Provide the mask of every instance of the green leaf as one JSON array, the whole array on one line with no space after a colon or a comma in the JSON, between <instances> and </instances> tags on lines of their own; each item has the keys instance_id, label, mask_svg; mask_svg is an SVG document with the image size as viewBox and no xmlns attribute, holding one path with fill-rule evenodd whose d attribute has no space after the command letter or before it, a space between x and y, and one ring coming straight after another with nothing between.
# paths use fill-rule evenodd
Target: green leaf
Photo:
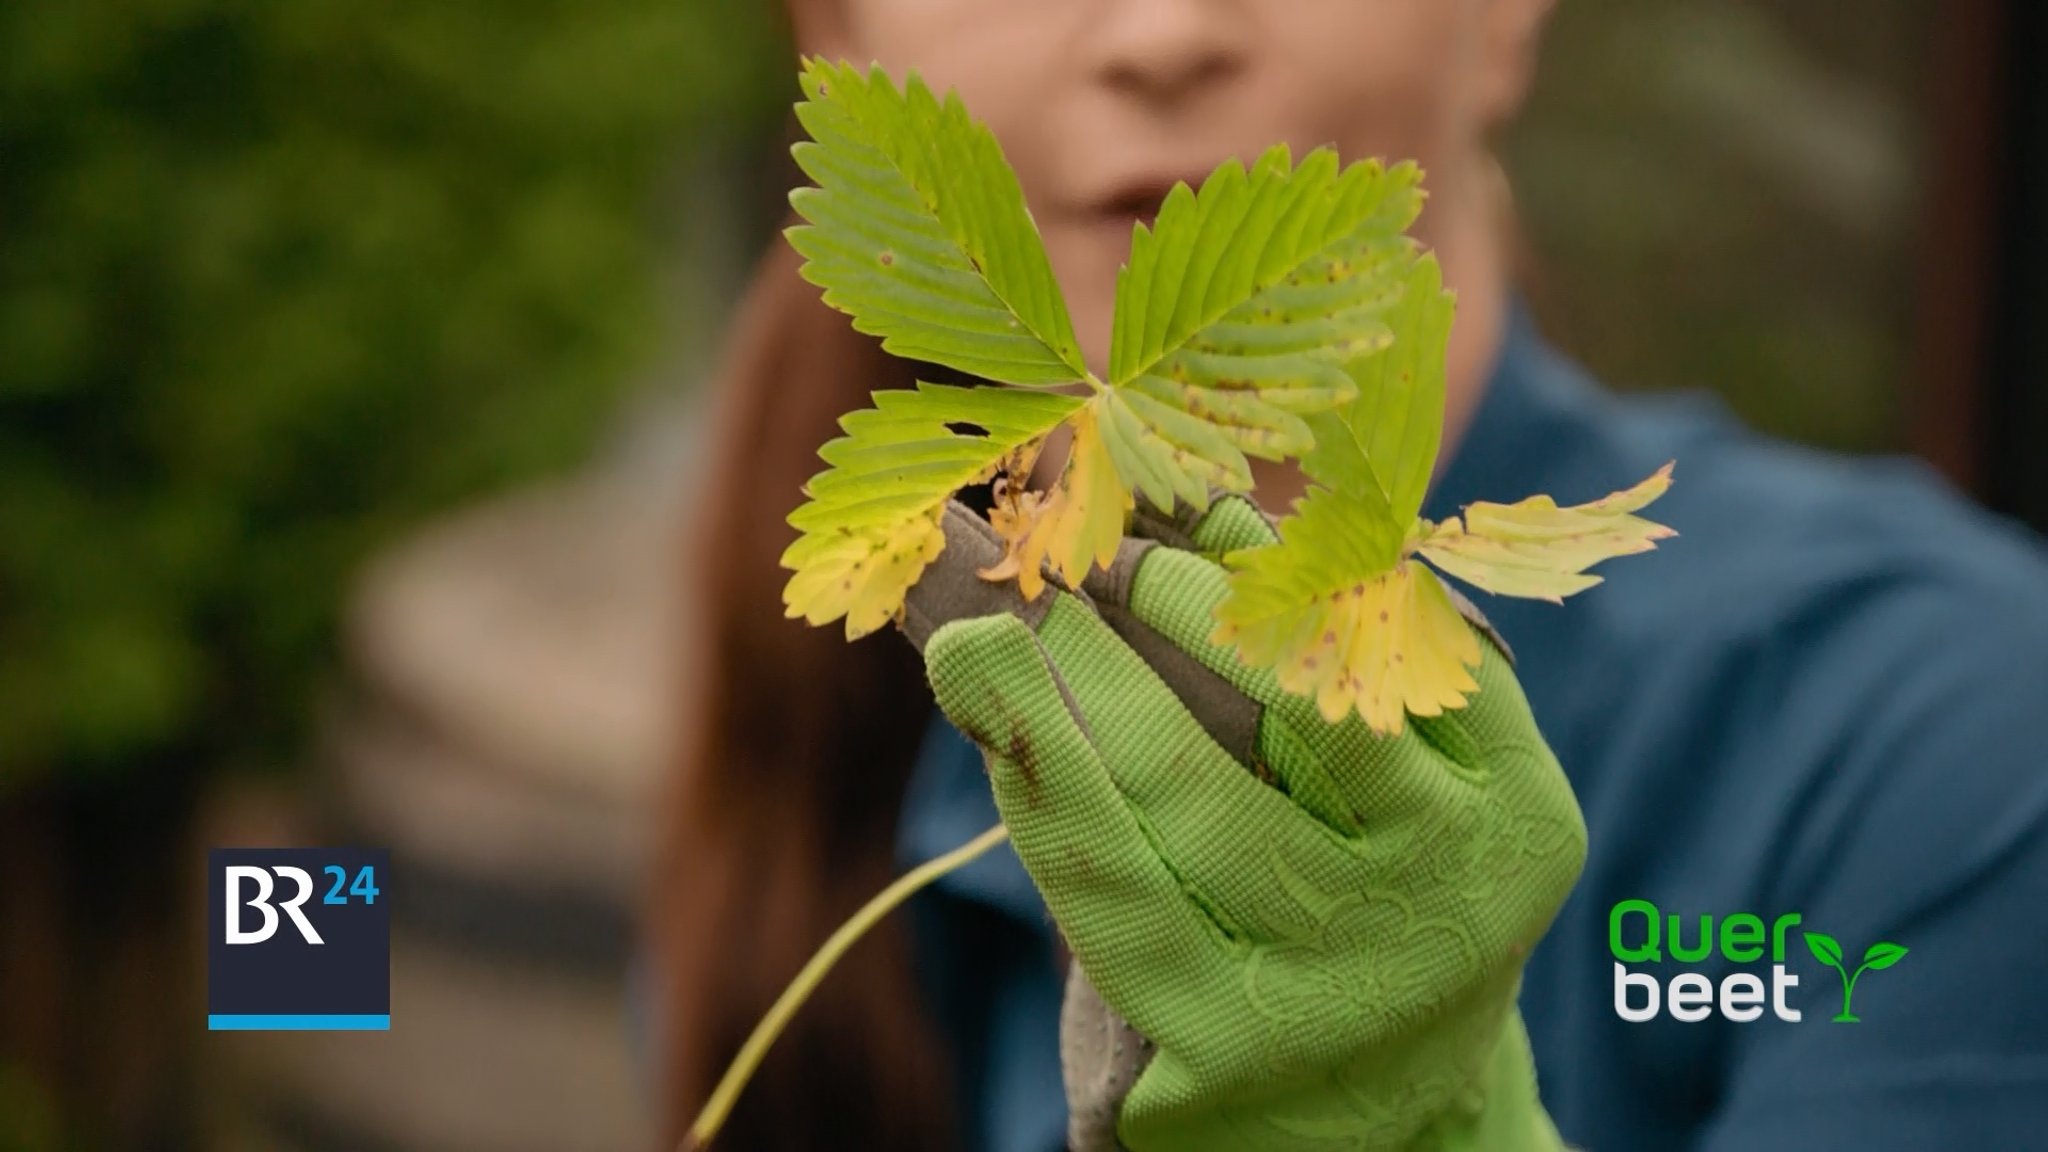
<instances>
[{"instance_id":1,"label":"green leaf","mask_svg":"<svg viewBox=\"0 0 2048 1152\"><path fill-rule=\"evenodd\" d=\"M846 435L824 445L819 454L831 467L805 486L810 499L788 519L803 535L784 552L780 562L795 572L783 593L787 614L817 626L845 616L849 639L868 634L895 616L905 594L945 545L939 522L946 499L957 489L984 480L1008 458L1033 455L1040 440L1083 407L1082 398L1046 392L920 384L919 389L875 392L874 407L849 414L840 423Z\"/></svg>"},{"instance_id":2,"label":"green leaf","mask_svg":"<svg viewBox=\"0 0 2048 1152\"><path fill-rule=\"evenodd\" d=\"M1887 942L1879 942L1870 946L1862 958L1861 969L1882 970L1894 966L1910 951L1905 947Z\"/></svg>"},{"instance_id":3,"label":"green leaf","mask_svg":"<svg viewBox=\"0 0 2048 1152\"><path fill-rule=\"evenodd\" d=\"M1411 164L1388 169L1370 161L1341 168L1333 152L1317 149L1296 168L1285 146L1268 151L1249 172L1234 161L1216 170L1197 193L1180 184L1168 195L1154 226L1135 228L1131 260L1118 279L1108 391L1098 414L1102 436L1121 479L1161 509L1172 510L1175 496L1206 509L1210 485L1241 492L1252 486L1246 454L1276 460L1303 453L1315 442L1304 417L1348 401L1356 390L1344 366L1390 340L1385 315L1398 298L1415 245L1404 233L1420 211L1419 171Z\"/></svg>"},{"instance_id":4,"label":"green leaf","mask_svg":"<svg viewBox=\"0 0 2048 1152\"><path fill-rule=\"evenodd\" d=\"M1312 478L1336 490L1376 497L1386 505L1391 522L1404 528L1418 517L1439 452L1445 405L1447 347L1455 312L1455 298L1444 290L1441 268L1433 254L1415 261L1409 269L1400 302L1387 319L1394 337L1390 347L1354 359L1348 367L1358 391L1351 403L1309 419L1316 445L1302 459L1302 469Z\"/></svg>"},{"instance_id":5,"label":"green leaf","mask_svg":"<svg viewBox=\"0 0 2048 1152\"><path fill-rule=\"evenodd\" d=\"M900 92L885 73L809 60L800 79L808 99L797 106L797 116L811 138L792 149L797 162L817 186L793 191L790 202L809 225L791 228L788 240L807 259L802 275L824 289L824 302L852 315L856 329L882 338L884 348L897 356L944 365L989 380L1029 386L1063 385L1088 378L1068 314L1017 180L987 127L971 118L955 94L940 100L913 74Z\"/></svg>"},{"instance_id":6,"label":"green leaf","mask_svg":"<svg viewBox=\"0 0 2048 1152\"><path fill-rule=\"evenodd\" d=\"M1816 958L1827 965L1839 968L1843 965L1843 952L1838 942L1832 937L1822 933L1804 932L1803 936L1808 948Z\"/></svg>"}]
</instances>

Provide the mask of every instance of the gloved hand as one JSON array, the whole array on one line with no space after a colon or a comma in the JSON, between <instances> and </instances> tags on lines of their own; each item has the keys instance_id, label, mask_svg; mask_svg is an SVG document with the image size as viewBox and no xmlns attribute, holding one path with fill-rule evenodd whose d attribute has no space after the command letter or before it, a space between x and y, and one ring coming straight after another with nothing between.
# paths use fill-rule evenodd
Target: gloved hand
<instances>
[{"instance_id":1,"label":"gloved hand","mask_svg":"<svg viewBox=\"0 0 2048 1152\"><path fill-rule=\"evenodd\" d=\"M1225 572L1203 555L1271 540L1269 523L1243 499L1227 498L1196 524L1164 526L1180 548L1128 540L1116 565L1075 594L1051 590L1034 604L972 575L1000 552L981 520L957 506L947 512L948 547L906 604L905 630L920 646L941 709L985 750L995 799L1016 848L1076 958L1064 1027L1076 1149L1122 1146L1134 1152L1399 1149L1554 1150L1563 1146L1537 1100L1533 1065L1514 1002L1524 957L1546 930L1584 863L1585 827L1570 788L1536 728L1504 651L1490 638L1471 705L1383 738L1354 716L1336 724L1208 640ZM1136 1032L1127 1099L1100 1101L1104 1069L1076 1074L1076 1052L1120 1030L1088 1011L1095 993Z\"/></svg>"}]
</instances>

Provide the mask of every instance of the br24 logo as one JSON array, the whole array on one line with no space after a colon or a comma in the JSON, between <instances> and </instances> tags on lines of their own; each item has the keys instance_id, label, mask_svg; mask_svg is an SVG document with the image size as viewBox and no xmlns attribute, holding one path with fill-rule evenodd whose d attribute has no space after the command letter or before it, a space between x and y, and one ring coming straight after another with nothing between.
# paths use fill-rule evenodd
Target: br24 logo
<instances>
[{"instance_id":1,"label":"br24 logo","mask_svg":"<svg viewBox=\"0 0 2048 1152\"><path fill-rule=\"evenodd\" d=\"M402 876L395 888L388 849L328 847L324 848L219 848L209 851L206 885L208 925L208 1028L216 1030L388 1030L390 1026L390 922L393 902L403 903Z\"/></svg>"},{"instance_id":2,"label":"br24 logo","mask_svg":"<svg viewBox=\"0 0 2048 1152\"><path fill-rule=\"evenodd\" d=\"M226 902L225 942L229 945L259 944L269 940L280 929L280 911L287 915L306 943L321 946L325 941L301 908L315 892L315 881L305 869L288 865L271 866L229 865L225 866ZM346 868L328 864L323 870L333 881L322 902L334 906L356 898L367 904L375 904L379 891L375 882L375 865L362 865L344 894L343 886L348 880ZM297 895L274 906L271 902L275 889L272 875L295 882ZM250 907L260 913L261 928L243 929L241 911ZM255 881L256 893L246 899L243 895L243 881Z\"/></svg>"}]
</instances>

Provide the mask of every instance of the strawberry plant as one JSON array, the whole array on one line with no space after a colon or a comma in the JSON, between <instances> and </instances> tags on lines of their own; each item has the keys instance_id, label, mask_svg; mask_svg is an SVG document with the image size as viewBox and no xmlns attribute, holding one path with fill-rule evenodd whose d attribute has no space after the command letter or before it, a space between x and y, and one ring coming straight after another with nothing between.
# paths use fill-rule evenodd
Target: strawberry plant
<instances>
[{"instance_id":1,"label":"strawberry plant","mask_svg":"<svg viewBox=\"0 0 2048 1152\"><path fill-rule=\"evenodd\" d=\"M1112 562L1140 497L1166 512L1253 489L1249 458L1296 460L1311 483L1269 544L1225 556L1231 587L1216 612L1216 638L1339 721L1354 713L1378 733L1399 734L1408 715L1435 716L1469 701L1482 652L1437 572L1500 595L1557 600L1599 583L1587 569L1608 558L1650 550L1671 531L1636 515L1669 487L1669 465L1631 489L1570 509L1540 495L1511 505L1478 503L1440 524L1419 515L1442 439L1446 350L1455 308L1436 260L1409 235L1424 200L1414 164L1349 163L1320 148L1295 161L1286 147L1218 167L1199 187L1175 186L1151 225L1134 224L1131 255L1118 280L1106 364L1087 363L1019 183L991 133L952 95L938 97L913 74L900 88L882 70L805 63L796 161L815 183L790 197L804 223L787 234L824 300L895 355L968 373L988 385L884 390L842 422L790 523L801 533L785 553L787 614L861 638L900 618L906 595L946 546L940 518L956 491L993 481L992 525L1006 552L981 578L1014 581L1027 600L1042 595L1049 580L1077 589L1091 569ZM707 1145L768 1045L846 947L918 888L1003 841L1001 826L899 880L834 935L769 1012L690 1131L693 1147ZM1066 443L1055 481L1034 489L1040 458L1060 431Z\"/></svg>"},{"instance_id":2,"label":"strawberry plant","mask_svg":"<svg viewBox=\"0 0 2048 1152\"><path fill-rule=\"evenodd\" d=\"M1467 700L1481 652L1430 566L1492 593L1557 600L1599 582L1586 569L1607 558L1648 550L1670 530L1635 515L1669 486L1669 467L1630 490L1572 509L1539 496L1512 505L1476 504L1439 525L1419 517L1443 430L1445 351L1455 306L1435 261L1407 234L1424 201L1415 165L1341 164L1324 148L1296 163L1278 146L1249 167L1226 161L1197 190L1177 185L1150 226L1135 224L1131 257L1119 276L1106 372L1087 366L1017 180L991 134L952 96L938 98L913 75L900 90L884 73L811 61L797 115L811 136L794 154L817 186L796 190L791 201L806 222L788 233L825 300L894 354L955 369L1001 386L878 391L872 408L847 415L791 523L802 535L786 552L788 613L816 625L842 620L849 640L869 634L898 616L906 593L945 545L939 519L949 497L965 486L999 479L992 523L1010 550L987 579L1015 579L1026 598L1037 598L1048 575L1072 587L1114 555L1138 496L1170 513L1178 500L1203 510L1215 492L1250 492L1249 458L1297 459L1313 486L1279 527L1280 543L1230 556L1232 595L1218 610L1218 638L1318 702L1332 721L1355 710L1380 732L1399 732L1407 714L1436 715ZM1063 427L1071 436L1057 481L1041 492L1029 487L1042 448Z\"/></svg>"}]
</instances>

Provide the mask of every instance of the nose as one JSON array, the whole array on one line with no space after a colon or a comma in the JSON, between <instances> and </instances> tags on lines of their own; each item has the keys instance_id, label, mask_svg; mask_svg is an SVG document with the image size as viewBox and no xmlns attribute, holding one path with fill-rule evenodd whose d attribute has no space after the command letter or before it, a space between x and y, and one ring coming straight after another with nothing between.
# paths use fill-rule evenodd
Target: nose
<instances>
[{"instance_id":1,"label":"nose","mask_svg":"<svg viewBox=\"0 0 2048 1152\"><path fill-rule=\"evenodd\" d=\"M1244 66L1245 37L1233 10L1236 0L1102 0L1103 18L1094 30L1092 50L1097 78L1111 88L1156 106L1182 103L1240 70Z\"/></svg>"}]
</instances>

